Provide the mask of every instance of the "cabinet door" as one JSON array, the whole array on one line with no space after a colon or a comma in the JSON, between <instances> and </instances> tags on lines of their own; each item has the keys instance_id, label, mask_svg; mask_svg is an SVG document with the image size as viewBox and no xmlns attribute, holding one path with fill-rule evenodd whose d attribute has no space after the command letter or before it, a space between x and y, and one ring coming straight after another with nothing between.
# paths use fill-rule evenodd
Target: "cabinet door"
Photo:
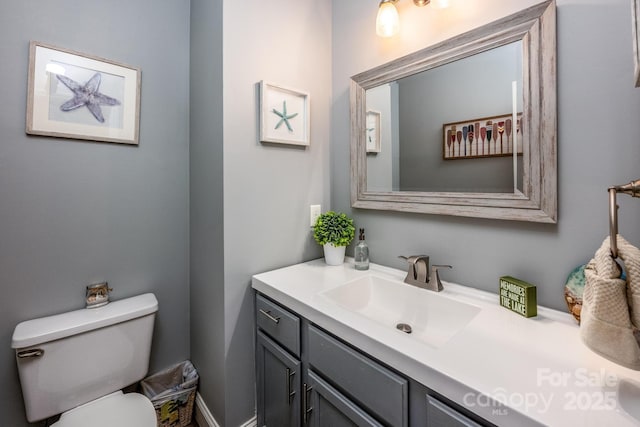
<instances>
[{"instance_id":1,"label":"cabinet door","mask_svg":"<svg viewBox=\"0 0 640 427\"><path fill-rule=\"evenodd\" d=\"M312 371L308 371L308 384L304 384L303 391L304 395L303 416L306 420L307 427L350 427L354 426L361 427L382 427L382 424L379 423L359 407L344 396Z\"/></svg>"},{"instance_id":2,"label":"cabinet door","mask_svg":"<svg viewBox=\"0 0 640 427\"><path fill-rule=\"evenodd\" d=\"M475 422L444 403L431 396L427 396L427 427L481 427L481 425Z\"/></svg>"},{"instance_id":3,"label":"cabinet door","mask_svg":"<svg viewBox=\"0 0 640 427\"><path fill-rule=\"evenodd\" d=\"M300 361L293 357L260 331L258 331L256 345L257 400L257 415L259 427L298 427L300 423L300 388L301 380Z\"/></svg>"}]
</instances>

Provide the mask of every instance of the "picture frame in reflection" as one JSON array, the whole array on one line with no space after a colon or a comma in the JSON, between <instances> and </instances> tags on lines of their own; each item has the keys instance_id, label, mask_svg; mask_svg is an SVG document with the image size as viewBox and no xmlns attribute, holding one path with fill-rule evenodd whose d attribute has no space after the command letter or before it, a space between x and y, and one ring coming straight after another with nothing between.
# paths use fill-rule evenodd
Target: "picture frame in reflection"
<instances>
[{"instance_id":1,"label":"picture frame in reflection","mask_svg":"<svg viewBox=\"0 0 640 427\"><path fill-rule=\"evenodd\" d=\"M380 142L381 134L380 130L381 120L381 112L374 110L367 110L366 115L366 127L365 131L366 135L366 153L381 153L381 140Z\"/></svg>"},{"instance_id":2,"label":"picture frame in reflection","mask_svg":"<svg viewBox=\"0 0 640 427\"><path fill-rule=\"evenodd\" d=\"M516 123L513 123L513 115L511 114L473 119L443 124L443 160L449 160L494 157L513 156L515 142L517 155L522 155L522 113L518 113Z\"/></svg>"}]
</instances>

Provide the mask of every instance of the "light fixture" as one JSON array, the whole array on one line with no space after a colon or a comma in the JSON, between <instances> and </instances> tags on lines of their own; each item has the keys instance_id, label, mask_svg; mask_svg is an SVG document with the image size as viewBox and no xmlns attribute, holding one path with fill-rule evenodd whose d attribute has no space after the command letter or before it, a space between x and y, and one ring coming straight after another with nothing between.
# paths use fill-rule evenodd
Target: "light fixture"
<instances>
[{"instance_id":1,"label":"light fixture","mask_svg":"<svg viewBox=\"0 0 640 427\"><path fill-rule=\"evenodd\" d=\"M395 4L398 0L382 0L380 3L376 21L376 32L379 37L391 37L395 35L399 32L399 16Z\"/></svg>"},{"instance_id":2,"label":"light fixture","mask_svg":"<svg viewBox=\"0 0 640 427\"><path fill-rule=\"evenodd\" d=\"M376 22L376 32L379 37L391 37L395 35L399 32L400 23L399 22L399 15L395 5L400 0L381 0L379 6ZM449 6L449 0L434 0L434 7L441 9ZM431 0L413 0L415 5L421 7L430 4Z\"/></svg>"}]
</instances>

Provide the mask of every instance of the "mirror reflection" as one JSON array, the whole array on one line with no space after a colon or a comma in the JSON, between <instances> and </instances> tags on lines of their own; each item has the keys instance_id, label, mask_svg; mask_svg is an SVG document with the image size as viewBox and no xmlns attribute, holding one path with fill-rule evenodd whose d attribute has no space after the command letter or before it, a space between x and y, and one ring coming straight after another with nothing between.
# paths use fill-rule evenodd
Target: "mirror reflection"
<instances>
[{"instance_id":1,"label":"mirror reflection","mask_svg":"<svg viewBox=\"0 0 640 427\"><path fill-rule=\"evenodd\" d=\"M514 155L514 141L522 141L520 121L523 108L523 64L522 41L513 42L366 90L366 111L367 191L472 192L495 193L514 193L514 187L522 192L523 170L522 144L516 142Z\"/></svg>"},{"instance_id":2,"label":"mirror reflection","mask_svg":"<svg viewBox=\"0 0 640 427\"><path fill-rule=\"evenodd\" d=\"M556 32L555 0L548 0L495 21L355 75L351 79L350 89L351 147L351 206L355 208L553 223L557 221ZM513 136L522 141L521 145L513 145ZM431 78L423 79L415 75L423 72ZM511 52L502 60L502 51Z\"/></svg>"}]
</instances>

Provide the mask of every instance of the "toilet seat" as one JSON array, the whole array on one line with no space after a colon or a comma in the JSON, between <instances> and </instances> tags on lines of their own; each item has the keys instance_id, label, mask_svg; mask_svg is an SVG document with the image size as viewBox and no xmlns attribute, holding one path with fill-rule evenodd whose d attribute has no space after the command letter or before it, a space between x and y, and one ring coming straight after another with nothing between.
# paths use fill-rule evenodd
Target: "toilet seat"
<instances>
[{"instance_id":1,"label":"toilet seat","mask_svg":"<svg viewBox=\"0 0 640 427\"><path fill-rule=\"evenodd\" d=\"M72 409L62 414L58 422L54 423L52 427L153 427L157 425L155 409L149 399L138 393L124 393L118 391Z\"/></svg>"}]
</instances>

